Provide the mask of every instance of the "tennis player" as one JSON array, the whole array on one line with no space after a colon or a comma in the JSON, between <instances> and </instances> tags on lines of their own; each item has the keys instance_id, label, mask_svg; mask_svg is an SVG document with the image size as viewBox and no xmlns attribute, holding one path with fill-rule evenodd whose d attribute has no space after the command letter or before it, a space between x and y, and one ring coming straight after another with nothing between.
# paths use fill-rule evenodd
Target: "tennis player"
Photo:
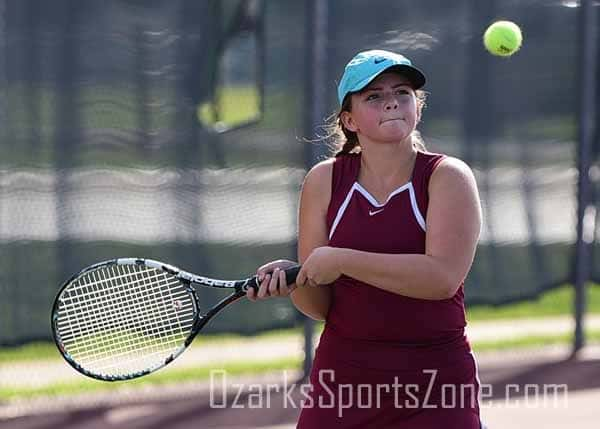
<instances>
[{"instance_id":1,"label":"tennis player","mask_svg":"<svg viewBox=\"0 0 600 429\"><path fill-rule=\"evenodd\" d=\"M404 56L387 51L373 50L357 54L346 66L338 87L340 110L337 118L339 149L335 157L317 164L306 175L301 193L299 213L298 253L302 267L293 286L286 284L282 269L291 265L293 261L279 260L264 265L257 270L261 283L258 292L248 291L251 300L288 295L299 310L313 319L326 321L315 357L310 379L312 389L304 402L298 428L419 428L480 429L477 366L465 334L464 281L471 267L481 226L481 209L475 180L470 168L459 159L426 151L416 128L423 112L425 75Z\"/></svg>"}]
</instances>

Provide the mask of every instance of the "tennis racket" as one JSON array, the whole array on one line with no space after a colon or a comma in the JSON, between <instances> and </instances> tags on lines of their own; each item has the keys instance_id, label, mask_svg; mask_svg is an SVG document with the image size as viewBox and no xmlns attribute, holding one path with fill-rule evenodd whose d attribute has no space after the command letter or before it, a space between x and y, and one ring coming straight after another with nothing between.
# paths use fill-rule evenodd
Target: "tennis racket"
<instances>
[{"instance_id":1,"label":"tennis racket","mask_svg":"<svg viewBox=\"0 0 600 429\"><path fill-rule=\"evenodd\" d=\"M196 275L161 262L147 259L121 258L98 263L84 269L63 284L55 299L51 316L51 323L54 339L61 354L71 366L84 375L95 379L107 381L129 380L149 374L169 364L186 349L201 329L220 311L243 296L250 287L258 288L257 276L235 281L219 280ZM233 292L204 313L194 286L229 289ZM286 270L287 284L293 284L301 266L295 266Z\"/></svg>"}]
</instances>

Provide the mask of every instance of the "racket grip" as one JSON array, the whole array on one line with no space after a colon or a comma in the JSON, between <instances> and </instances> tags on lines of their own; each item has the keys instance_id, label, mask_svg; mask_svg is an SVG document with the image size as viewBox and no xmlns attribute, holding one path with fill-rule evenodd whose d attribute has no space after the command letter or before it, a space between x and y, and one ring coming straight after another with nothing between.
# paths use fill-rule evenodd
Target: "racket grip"
<instances>
[{"instance_id":1,"label":"racket grip","mask_svg":"<svg viewBox=\"0 0 600 429\"><path fill-rule=\"evenodd\" d=\"M301 265L295 265L285 270L286 276L286 281L288 285L293 284L295 283L296 279L297 276L301 268Z\"/></svg>"},{"instance_id":2,"label":"racket grip","mask_svg":"<svg viewBox=\"0 0 600 429\"><path fill-rule=\"evenodd\" d=\"M295 265L285 270L286 279L286 283L289 285L294 284L297 276L301 268L301 265ZM257 290L259 286L259 281L255 275L246 286L243 287L245 291L249 286Z\"/></svg>"}]
</instances>

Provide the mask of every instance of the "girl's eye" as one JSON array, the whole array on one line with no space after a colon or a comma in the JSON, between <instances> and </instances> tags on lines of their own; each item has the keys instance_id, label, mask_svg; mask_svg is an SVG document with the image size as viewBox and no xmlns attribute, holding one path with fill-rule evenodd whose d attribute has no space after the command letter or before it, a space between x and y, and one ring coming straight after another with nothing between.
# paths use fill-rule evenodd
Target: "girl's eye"
<instances>
[{"instance_id":1,"label":"girl's eye","mask_svg":"<svg viewBox=\"0 0 600 429\"><path fill-rule=\"evenodd\" d=\"M395 94L400 95L407 95L409 94L407 90L401 89L395 92L397 93Z\"/></svg>"},{"instance_id":2,"label":"girl's eye","mask_svg":"<svg viewBox=\"0 0 600 429\"><path fill-rule=\"evenodd\" d=\"M374 94L370 94L367 98L367 100L374 100L378 98L379 96L379 94L373 93Z\"/></svg>"}]
</instances>

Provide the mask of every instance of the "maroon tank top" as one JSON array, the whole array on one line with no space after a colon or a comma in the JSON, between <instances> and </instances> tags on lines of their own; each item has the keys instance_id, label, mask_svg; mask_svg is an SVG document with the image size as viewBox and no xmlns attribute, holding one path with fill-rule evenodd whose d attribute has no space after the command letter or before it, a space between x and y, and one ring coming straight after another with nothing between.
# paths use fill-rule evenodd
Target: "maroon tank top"
<instances>
[{"instance_id":1,"label":"maroon tank top","mask_svg":"<svg viewBox=\"0 0 600 429\"><path fill-rule=\"evenodd\" d=\"M384 203L380 205L358 181L361 159L360 153L336 157L333 168L332 193L327 215L327 223L329 234L329 245L333 247L348 248L369 252L396 254L425 254L426 215L429 201L428 190L429 179L444 155L418 151L410 181L392 192ZM436 345L451 342L464 337L465 319L463 284L450 300L429 300L410 298L382 290L343 275L333 285L333 298L327 319L327 326L338 335L347 339L390 342L405 345Z\"/></svg>"}]
</instances>

